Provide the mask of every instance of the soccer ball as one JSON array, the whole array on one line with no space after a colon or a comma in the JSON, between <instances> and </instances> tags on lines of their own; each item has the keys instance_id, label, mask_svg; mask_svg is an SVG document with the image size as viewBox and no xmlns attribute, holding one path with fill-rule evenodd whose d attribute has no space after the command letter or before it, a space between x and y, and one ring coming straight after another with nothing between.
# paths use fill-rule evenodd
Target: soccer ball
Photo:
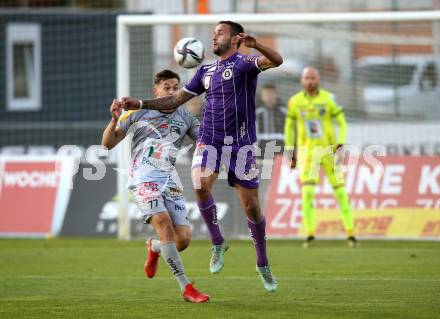
<instances>
[{"instance_id":1,"label":"soccer ball","mask_svg":"<svg viewBox=\"0 0 440 319\"><path fill-rule=\"evenodd\" d=\"M204 51L203 44L198 40L194 38L183 38L177 42L174 48L174 58L176 62L180 65L185 68L193 68L199 65L203 61L204 57Z\"/></svg>"}]
</instances>

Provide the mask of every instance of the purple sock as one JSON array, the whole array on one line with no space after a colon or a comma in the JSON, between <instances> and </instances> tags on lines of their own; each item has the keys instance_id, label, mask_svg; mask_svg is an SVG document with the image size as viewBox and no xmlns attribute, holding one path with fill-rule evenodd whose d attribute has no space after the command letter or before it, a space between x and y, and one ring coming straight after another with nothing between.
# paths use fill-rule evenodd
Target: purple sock
<instances>
[{"instance_id":1,"label":"purple sock","mask_svg":"<svg viewBox=\"0 0 440 319\"><path fill-rule=\"evenodd\" d=\"M257 259L257 266L261 267L268 265L268 259L266 253L266 246L265 227L266 225L264 217L259 223L254 223L248 219L248 225L249 231L254 243L256 251Z\"/></svg>"},{"instance_id":2,"label":"purple sock","mask_svg":"<svg viewBox=\"0 0 440 319\"><path fill-rule=\"evenodd\" d=\"M222 235L218 224L217 215L217 210L214 199L211 194L207 201L197 201L197 204L203 218L210 234L212 243L214 245L219 245L225 241Z\"/></svg>"}]
</instances>

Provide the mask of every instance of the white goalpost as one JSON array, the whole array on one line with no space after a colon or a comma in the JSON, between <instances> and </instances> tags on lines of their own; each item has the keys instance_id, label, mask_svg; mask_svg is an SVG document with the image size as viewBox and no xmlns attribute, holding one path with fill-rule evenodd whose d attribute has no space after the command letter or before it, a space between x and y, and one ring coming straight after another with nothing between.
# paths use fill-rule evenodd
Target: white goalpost
<instances>
[{"instance_id":1,"label":"white goalpost","mask_svg":"<svg viewBox=\"0 0 440 319\"><path fill-rule=\"evenodd\" d=\"M370 114L364 102L358 107L360 97L354 94L358 89L353 83L363 80L360 75L354 73L357 60L367 56L372 48L366 45L354 47L353 43L372 44L378 47L375 52L380 52L380 45L386 45L391 44L403 47L410 46L415 50L418 46L431 48L432 55L438 58L440 51L440 30L438 24L440 20L440 11L407 11L405 12L359 12L279 14L219 14L197 15L118 15L117 20L117 92L118 98L132 95L133 78L130 72L133 63L130 58L133 53L131 49L130 28L135 27L176 26L211 26L222 20L231 20L241 23L252 31L252 25L258 33L268 32L271 38L281 37L278 42L283 45L289 59L294 60L297 53L306 56L308 48L312 48L314 52L318 52L314 61L320 61L324 66L333 47L340 47L337 41L345 41L346 45L341 54L347 54L347 60L351 65L350 74L346 75L341 71L341 83L338 87L349 102L344 103L352 106L353 114ZM127 171L130 156L129 145L125 142L118 147L117 164L118 168L117 181L117 188L119 200L118 239L127 240L131 239L130 218L128 211L127 175L121 172ZM393 24L409 23L432 22L432 36L405 33L406 29L397 27ZM373 26L377 23L390 23L390 30L399 31L392 34L368 30L368 25ZM301 37L301 31L307 36L298 40L305 49L295 46L295 41L288 38L292 33L297 32L294 37ZM328 39L336 42L323 46L321 42ZM335 64L343 64L342 60L334 58ZM153 50L155 43L153 40L148 49ZM402 105L399 105L399 112L406 112ZM359 24L357 28L347 27L352 24ZM205 51L209 51L209 45L205 42ZM173 47L170 45L169 51L171 57ZM288 41L292 41L292 47L288 46ZM326 28L322 25L335 27ZM279 48L282 54L284 48ZM191 35L182 34L182 37Z\"/></svg>"}]
</instances>

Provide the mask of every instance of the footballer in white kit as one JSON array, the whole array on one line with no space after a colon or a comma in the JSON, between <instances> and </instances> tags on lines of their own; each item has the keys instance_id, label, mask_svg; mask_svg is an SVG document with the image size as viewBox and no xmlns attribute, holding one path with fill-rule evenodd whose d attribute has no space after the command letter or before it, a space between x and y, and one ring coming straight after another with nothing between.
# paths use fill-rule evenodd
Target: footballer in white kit
<instances>
[{"instance_id":1,"label":"footballer in white kit","mask_svg":"<svg viewBox=\"0 0 440 319\"><path fill-rule=\"evenodd\" d=\"M153 278L157 272L159 255L162 255L179 285L184 299L191 302L200 303L208 301L209 296L197 290L186 276L179 252L188 247L191 236L191 229L189 224L182 186L174 165L184 138L187 134L194 142L198 137L199 121L189 112L183 108L173 108L160 111L143 109L129 111L122 115L122 105L120 101L114 100L110 108L111 120L103 134L102 144L110 150L126 137L131 139L131 163L129 171L129 189L143 215L144 221L152 226L159 238L151 238L147 241L148 249L147 257L144 266L144 270L148 278ZM179 89L180 77L171 70L163 70L155 75L153 90L155 97L171 96Z\"/></svg>"},{"instance_id":2,"label":"footballer in white kit","mask_svg":"<svg viewBox=\"0 0 440 319\"><path fill-rule=\"evenodd\" d=\"M119 126L129 137L132 133L132 160L129 172L129 188L144 217L144 221L148 222L152 215L160 212L168 211L174 225L189 225L182 186L174 165L179 150L186 135L195 141L198 135L199 121L189 112L183 108L179 108L171 113L164 113L160 111L143 109L134 111L129 111L122 116L119 121Z\"/></svg>"}]
</instances>

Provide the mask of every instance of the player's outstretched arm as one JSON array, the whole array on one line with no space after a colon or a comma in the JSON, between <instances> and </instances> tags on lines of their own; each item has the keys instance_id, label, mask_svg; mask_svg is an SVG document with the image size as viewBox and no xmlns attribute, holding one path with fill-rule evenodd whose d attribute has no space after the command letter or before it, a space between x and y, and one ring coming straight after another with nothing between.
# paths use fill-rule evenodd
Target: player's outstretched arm
<instances>
[{"instance_id":1,"label":"player's outstretched arm","mask_svg":"<svg viewBox=\"0 0 440 319\"><path fill-rule=\"evenodd\" d=\"M105 147L110 150L120 142L125 137L125 133L121 128L117 127L117 123L120 116L122 112L122 106L120 102L114 99L110 109L111 119L109 123L103 133L101 144Z\"/></svg>"},{"instance_id":2,"label":"player's outstretched arm","mask_svg":"<svg viewBox=\"0 0 440 319\"><path fill-rule=\"evenodd\" d=\"M259 51L263 55L258 58L258 66L263 70L276 67L283 63L283 59L280 53L260 43L253 37L245 33L239 33L238 37L246 47L253 48Z\"/></svg>"},{"instance_id":3,"label":"player's outstretched arm","mask_svg":"<svg viewBox=\"0 0 440 319\"><path fill-rule=\"evenodd\" d=\"M121 99L122 107L127 110L133 110L141 108L144 109L165 110L174 109L178 107L194 97L194 95L185 91L182 88L173 95L154 99L146 100L139 100L129 97L124 97Z\"/></svg>"}]
</instances>

